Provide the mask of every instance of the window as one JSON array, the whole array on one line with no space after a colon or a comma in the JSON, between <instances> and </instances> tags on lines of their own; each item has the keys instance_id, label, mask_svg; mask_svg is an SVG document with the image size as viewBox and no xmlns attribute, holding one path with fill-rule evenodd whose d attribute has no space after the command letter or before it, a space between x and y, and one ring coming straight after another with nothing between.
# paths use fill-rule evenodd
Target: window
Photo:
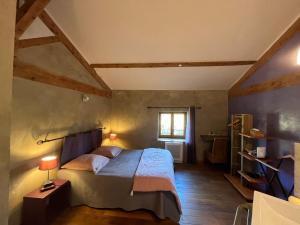
<instances>
[{"instance_id":1,"label":"window","mask_svg":"<svg viewBox=\"0 0 300 225\"><path fill-rule=\"evenodd\" d=\"M186 129L186 112L162 112L160 113L159 114L159 138L172 138L185 139Z\"/></svg>"}]
</instances>

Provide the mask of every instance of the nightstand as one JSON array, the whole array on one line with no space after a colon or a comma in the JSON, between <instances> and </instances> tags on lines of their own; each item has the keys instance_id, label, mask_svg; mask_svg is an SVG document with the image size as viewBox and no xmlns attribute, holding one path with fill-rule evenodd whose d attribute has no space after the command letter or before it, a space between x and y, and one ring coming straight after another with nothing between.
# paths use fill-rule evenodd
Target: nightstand
<instances>
[{"instance_id":1,"label":"nightstand","mask_svg":"<svg viewBox=\"0 0 300 225\"><path fill-rule=\"evenodd\" d=\"M62 212L65 208L69 207L70 203L70 193L71 185L70 181L57 179L58 180L54 180L56 187L50 190L42 192L38 189L24 196L23 201L22 225L46 225L51 223L56 216Z\"/></svg>"}]
</instances>

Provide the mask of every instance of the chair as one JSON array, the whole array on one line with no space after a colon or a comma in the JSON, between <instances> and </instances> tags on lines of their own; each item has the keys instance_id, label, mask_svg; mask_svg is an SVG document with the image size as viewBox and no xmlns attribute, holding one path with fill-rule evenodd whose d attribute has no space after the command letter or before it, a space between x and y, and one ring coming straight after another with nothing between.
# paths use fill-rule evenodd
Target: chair
<instances>
[{"instance_id":1,"label":"chair","mask_svg":"<svg viewBox=\"0 0 300 225\"><path fill-rule=\"evenodd\" d=\"M215 137L213 143L211 151L208 151L207 154L207 158L210 163L216 164L218 163L223 164L227 162L227 138L221 137Z\"/></svg>"},{"instance_id":2,"label":"chair","mask_svg":"<svg viewBox=\"0 0 300 225\"><path fill-rule=\"evenodd\" d=\"M250 203L246 203L238 206L236 212L233 225L251 225L252 215L252 204ZM245 222L246 219L246 224Z\"/></svg>"}]
</instances>

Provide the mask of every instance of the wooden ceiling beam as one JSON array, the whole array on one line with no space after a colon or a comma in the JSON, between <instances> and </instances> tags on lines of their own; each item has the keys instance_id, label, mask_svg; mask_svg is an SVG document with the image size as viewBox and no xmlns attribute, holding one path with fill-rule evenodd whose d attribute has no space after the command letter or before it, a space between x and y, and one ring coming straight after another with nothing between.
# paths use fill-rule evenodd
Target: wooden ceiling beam
<instances>
[{"instance_id":1,"label":"wooden ceiling beam","mask_svg":"<svg viewBox=\"0 0 300 225\"><path fill-rule=\"evenodd\" d=\"M25 0L23 4L20 7L20 0L17 0L17 8L16 19L16 23L21 19L31 6L35 0Z\"/></svg>"},{"instance_id":2,"label":"wooden ceiling beam","mask_svg":"<svg viewBox=\"0 0 300 225\"><path fill-rule=\"evenodd\" d=\"M111 90L108 85L104 82L94 69L92 68L86 60L76 48L63 32L56 24L53 20L47 13L48 12L44 11L39 15L39 17L45 24L59 39L66 47L71 53L82 65L90 74L103 88L107 90Z\"/></svg>"},{"instance_id":3,"label":"wooden ceiling beam","mask_svg":"<svg viewBox=\"0 0 300 225\"><path fill-rule=\"evenodd\" d=\"M269 61L282 47L285 43L293 37L296 33L300 31L300 16L290 27L270 48L266 51L252 67L247 70L245 74L231 87L229 91L229 96L234 95L234 92L239 92L240 85L245 81L251 77L255 72Z\"/></svg>"},{"instance_id":4,"label":"wooden ceiling beam","mask_svg":"<svg viewBox=\"0 0 300 225\"><path fill-rule=\"evenodd\" d=\"M239 90L232 94L230 97L244 96L252 94L254 94L262 92L269 91L281 88L293 86L298 85L300 85L300 72L295 72L297 73L293 73L286 75L281 76L276 79L268 80L262 83L258 84L252 85L244 89Z\"/></svg>"},{"instance_id":5,"label":"wooden ceiling beam","mask_svg":"<svg viewBox=\"0 0 300 225\"><path fill-rule=\"evenodd\" d=\"M252 61L248 60L250 61L213 61L193 62L166 62L146 63L108 63L110 64L104 63L97 63L91 64L92 69L93 68L150 68L171 67L201 67L222 66L234 66L247 65L251 65L255 63L257 61Z\"/></svg>"},{"instance_id":6,"label":"wooden ceiling beam","mask_svg":"<svg viewBox=\"0 0 300 225\"><path fill-rule=\"evenodd\" d=\"M111 97L111 91L106 90L102 90L92 86L72 79L65 76L60 75L56 75L49 72L36 66L29 64L28 64L15 60L14 65L14 77L17 77L34 81L40 82L45 84L52 85L58 87L65 88L81 92L88 94L91 94L104 97Z\"/></svg>"},{"instance_id":7,"label":"wooden ceiling beam","mask_svg":"<svg viewBox=\"0 0 300 225\"><path fill-rule=\"evenodd\" d=\"M43 45L48 44L55 43L61 41L55 36L47 36L49 37L44 37L34 38L18 40L16 41L15 46L17 48L25 48L35 46Z\"/></svg>"},{"instance_id":8,"label":"wooden ceiling beam","mask_svg":"<svg viewBox=\"0 0 300 225\"><path fill-rule=\"evenodd\" d=\"M15 39L19 39L20 37L32 23L35 19L35 18L39 16L39 14L43 11L46 6L50 1L51 0L37 0L33 1L29 1L24 3L25 4L24 6L20 8L19 16L17 16L17 20L15 32Z\"/></svg>"}]
</instances>

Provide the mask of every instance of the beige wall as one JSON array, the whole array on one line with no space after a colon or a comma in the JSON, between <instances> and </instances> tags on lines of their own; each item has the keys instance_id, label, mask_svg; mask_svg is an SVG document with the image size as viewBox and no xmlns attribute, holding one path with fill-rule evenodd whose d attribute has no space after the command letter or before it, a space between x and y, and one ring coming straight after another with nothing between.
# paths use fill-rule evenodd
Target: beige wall
<instances>
[{"instance_id":1,"label":"beige wall","mask_svg":"<svg viewBox=\"0 0 300 225\"><path fill-rule=\"evenodd\" d=\"M294 150L295 156L295 191L294 189L295 196L299 197L300 199L300 143L295 143L295 152Z\"/></svg>"},{"instance_id":2,"label":"beige wall","mask_svg":"<svg viewBox=\"0 0 300 225\"><path fill-rule=\"evenodd\" d=\"M37 166L40 158L45 155L56 154L62 145L61 141L46 143L42 145L36 145L37 140L45 138L45 135L50 132L49 138L59 137L70 133L82 131L94 128L97 126L105 126L109 128L108 116L110 115L111 105L111 99L90 95L90 102L83 103L81 93L67 89L52 86L19 78L15 78L13 84L13 100L12 117L11 140L11 156L10 201L10 216L9 223L17 225L20 224L22 199L25 194L39 187L46 180L46 173L37 169ZM73 59L71 55L66 52L60 44L55 44L23 49L17 53L18 58L46 69L56 73L67 74L73 78L87 83L91 82L88 75L77 61Z\"/></svg>"},{"instance_id":3,"label":"beige wall","mask_svg":"<svg viewBox=\"0 0 300 225\"><path fill-rule=\"evenodd\" d=\"M147 109L147 106L188 106L192 105L201 106L202 109L196 111L196 131L197 157L198 161L203 161L203 152L206 146L206 144L200 139L200 134L206 134L211 131L218 132L226 132L227 112L228 103L227 92L225 91L113 91L112 108L111 127L114 132L118 133L119 137L115 144L128 148L162 147L163 147L165 143L157 141L158 115L159 109Z\"/></svg>"},{"instance_id":4,"label":"beige wall","mask_svg":"<svg viewBox=\"0 0 300 225\"><path fill-rule=\"evenodd\" d=\"M10 1L0 0L0 70L0 120L1 127L0 132L0 179L1 177L0 186L0 225L6 225L8 222L8 212L9 178L9 168L10 158L9 154L10 148L10 130L11 122L10 118L11 108L11 101L13 66L14 43L15 17L15 6L16 2L12 0Z\"/></svg>"}]
</instances>

